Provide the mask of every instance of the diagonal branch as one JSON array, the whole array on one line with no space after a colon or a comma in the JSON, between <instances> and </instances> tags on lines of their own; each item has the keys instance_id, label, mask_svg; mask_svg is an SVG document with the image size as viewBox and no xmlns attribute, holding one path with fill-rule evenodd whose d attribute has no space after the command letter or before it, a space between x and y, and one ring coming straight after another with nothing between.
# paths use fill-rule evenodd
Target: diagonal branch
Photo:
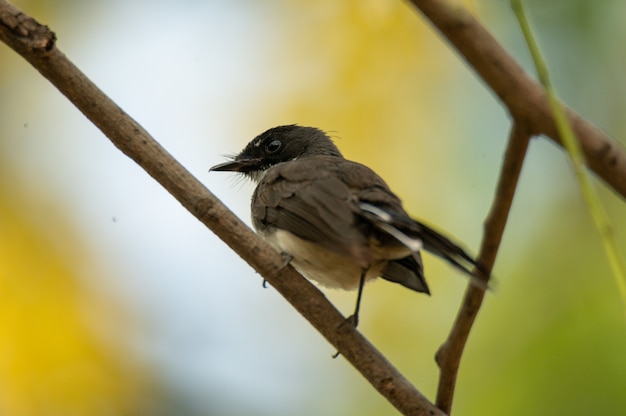
<instances>
[{"instance_id":1,"label":"diagonal branch","mask_svg":"<svg viewBox=\"0 0 626 416\"><path fill-rule=\"evenodd\" d=\"M442 415L441 411L431 403L401 374L351 325L342 325L346 320L328 301L321 292L300 275L290 266L284 267L284 259L245 225L207 189L170 155L138 124L100 90L55 47L55 34L4 0L0 0L0 39L21 55L52 83L123 152L138 164L174 196L180 203L224 241L280 292L386 399L405 415Z\"/></svg>"},{"instance_id":2,"label":"diagonal branch","mask_svg":"<svg viewBox=\"0 0 626 416\"><path fill-rule=\"evenodd\" d=\"M506 224L523 163L529 143L530 135L525 126L520 123L516 123L512 127L499 180L493 205L485 223L484 236L477 262L490 272L494 264ZM450 415L460 361L470 332L483 300L485 291L469 283L463 302L449 336L437 353L436 358L440 368L440 376L436 402L437 406L447 414Z\"/></svg>"},{"instance_id":3,"label":"diagonal branch","mask_svg":"<svg viewBox=\"0 0 626 416\"><path fill-rule=\"evenodd\" d=\"M554 121L549 103L543 87L533 80L469 11L459 4L444 0L410 0L447 39L493 91L507 108L514 120L525 120L532 134L544 134L561 146L561 142ZM626 150L598 128L582 118L571 109L567 109L568 118L581 144L588 166L616 192L626 199Z\"/></svg>"}]
</instances>

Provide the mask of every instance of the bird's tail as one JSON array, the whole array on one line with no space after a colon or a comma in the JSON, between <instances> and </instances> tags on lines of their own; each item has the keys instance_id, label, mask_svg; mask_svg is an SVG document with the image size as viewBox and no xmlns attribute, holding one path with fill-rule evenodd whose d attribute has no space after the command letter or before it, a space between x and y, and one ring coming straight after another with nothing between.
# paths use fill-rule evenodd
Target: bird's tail
<instances>
[{"instance_id":1,"label":"bird's tail","mask_svg":"<svg viewBox=\"0 0 626 416\"><path fill-rule=\"evenodd\" d=\"M398 215L369 203L361 202L359 205L364 216L380 229L391 235L415 253L422 248L441 258L462 271L469 277L474 285L484 289L488 289L489 271L472 257L462 248L440 233L420 222L412 219L405 215Z\"/></svg>"},{"instance_id":2,"label":"bird's tail","mask_svg":"<svg viewBox=\"0 0 626 416\"><path fill-rule=\"evenodd\" d=\"M462 271L469 276L473 284L484 289L488 288L487 282L489 279L490 273L483 265L479 263L462 248L440 233L432 229L419 221L413 220L415 230L419 237L422 241L424 249L445 260Z\"/></svg>"}]
</instances>

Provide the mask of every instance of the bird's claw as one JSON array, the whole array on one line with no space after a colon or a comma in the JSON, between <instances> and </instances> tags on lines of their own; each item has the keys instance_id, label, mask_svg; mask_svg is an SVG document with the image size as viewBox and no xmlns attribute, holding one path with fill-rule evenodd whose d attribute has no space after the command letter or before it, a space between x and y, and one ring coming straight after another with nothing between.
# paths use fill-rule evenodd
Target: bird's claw
<instances>
[{"instance_id":1,"label":"bird's claw","mask_svg":"<svg viewBox=\"0 0 626 416\"><path fill-rule=\"evenodd\" d=\"M285 252L280 253L284 261L284 263L280 266L278 270L280 271L287 267L293 259L293 256ZM266 279L263 279L262 286L263 288L267 288L267 283L268 283Z\"/></svg>"},{"instance_id":2,"label":"bird's claw","mask_svg":"<svg viewBox=\"0 0 626 416\"><path fill-rule=\"evenodd\" d=\"M344 326L345 325L350 325L355 329L357 328L358 324L358 315L352 315L347 318L340 324L338 328L340 328ZM341 354L338 350L336 353L332 355L332 358L335 359Z\"/></svg>"},{"instance_id":3,"label":"bird's claw","mask_svg":"<svg viewBox=\"0 0 626 416\"><path fill-rule=\"evenodd\" d=\"M342 326L346 324L350 324L351 325L356 329L358 325L359 319L358 320L358 315L351 315L343 321L343 323L339 325Z\"/></svg>"},{"instance_id":4,"label":"bird's claw","mask_svg":"<svg viewBox=\"0 0 626 416\"><path fill-rule=\"evenodd\" d=\"M284 263L281 265L279 270L281 270L288 266L291 262L293 260L293 256L291 254L284 252L280 252L281 256L283 257Z\"/></svg>"}]
</instances>

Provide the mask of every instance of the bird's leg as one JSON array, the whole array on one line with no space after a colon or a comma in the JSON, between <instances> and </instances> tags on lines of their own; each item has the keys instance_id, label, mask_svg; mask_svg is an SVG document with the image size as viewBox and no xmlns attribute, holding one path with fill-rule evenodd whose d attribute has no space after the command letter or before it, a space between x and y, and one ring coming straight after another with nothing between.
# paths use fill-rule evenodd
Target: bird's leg
<instances>
[{"instance_id":1,"label":"bird's leg","mask_svg":"<svg viewBox=\"0 0 626 416\"><path fill-rule=\"evenodd\" d=\"M281 270L288 266L293 259L293 256L288 253L284 252L280 253L284 261L284 263L280 266L279 270ZM267 288L267 280L265 279L264 278L262 284L263 288Z\"/></svg>"},{"instance_id":2,"label":"bird's leg","mask_svg":"<svg viewBox=\"0 0 626 416\"><path fill-rule=\"evenodd\" d=\"M347 323L352 324L355 329L358 325L358 318L360 307L361 300L364 286L367 269L363 269L360 278L358 289L357 300L354 314L347 318L340 326L342 326ZM341 354L338 350L331 358L335 359Z\"/></svg>"},{"instance_id":3,"label":"bird's leg","mask_svg":"<svg viewBox=\"0 0 626 416\"><path fill-rule=\"evenodd\" d=\"M346 319L351 322L356 329L357 325L358 327L360 306L361 302L367 269L363 269L360 277L358 289L357 298L354 314Z\"/></svg>"}]
</instances>

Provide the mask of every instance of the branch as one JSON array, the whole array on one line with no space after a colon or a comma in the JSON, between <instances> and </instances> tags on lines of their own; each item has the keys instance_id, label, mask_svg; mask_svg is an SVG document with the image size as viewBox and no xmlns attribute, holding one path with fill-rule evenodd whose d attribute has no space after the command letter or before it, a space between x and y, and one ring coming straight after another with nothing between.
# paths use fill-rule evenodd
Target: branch
<instances>
[{"instance_id":1,"label":"branch","mask_svg":"<svg viewBox=\"0 0 626 416\"><path fill-rule=\"evenodd\" d=\"M0 0L0 39L21 55L52 83L123 152L138 164L165 188L188 210L225 242L267 280L280 293L392 404L404 415L442 415L441 411L431 403L401 374L351 325L342 325L346 320L328 301L321 292L300 275L290 265L285 267L283 258L245 225L207 189L170 155L138 124L100 90L55 47L55 34L4 0Z\"/></svg>"},{"instance_id":2,"label":"branch","mask_svg":"<svg viewBox=\"0 0 626 416\"><path fill-rule=\"evenodd\" d=\"M483 266L486 271L491 272L495 261L505 227L519 177L530 139L530 135L526 127L521 124L514 124L509 139L493 205L485 223L484 236L477 262ZM456 320L447 339L442 345L436 355L436 359L440 369L440 376L436 402L437 406L447 414L450 414L458 370L464 348L475 319L482 304L485 292L482 288L469 284L461 307L458 312Z\"/></svg>"},{"instance_id":3,"label":"branch","mask_svg":"<svg viewBox=\"0 0 626 416\"><path fill-rule=\"evenodd\" d=\"M548 99L542 86L532 79L470 12L459 4L454 4L446 0L410 0L451 43L499 98L507 108L514 120L525 120L532 134L544 134L558 144L562 145L552 114ZM588 166L622 197L626 199L626 152L624 148L595 126L583 119L571 109L566 108L567 116L580 142Z\"/></svg>"}]
</instances>

